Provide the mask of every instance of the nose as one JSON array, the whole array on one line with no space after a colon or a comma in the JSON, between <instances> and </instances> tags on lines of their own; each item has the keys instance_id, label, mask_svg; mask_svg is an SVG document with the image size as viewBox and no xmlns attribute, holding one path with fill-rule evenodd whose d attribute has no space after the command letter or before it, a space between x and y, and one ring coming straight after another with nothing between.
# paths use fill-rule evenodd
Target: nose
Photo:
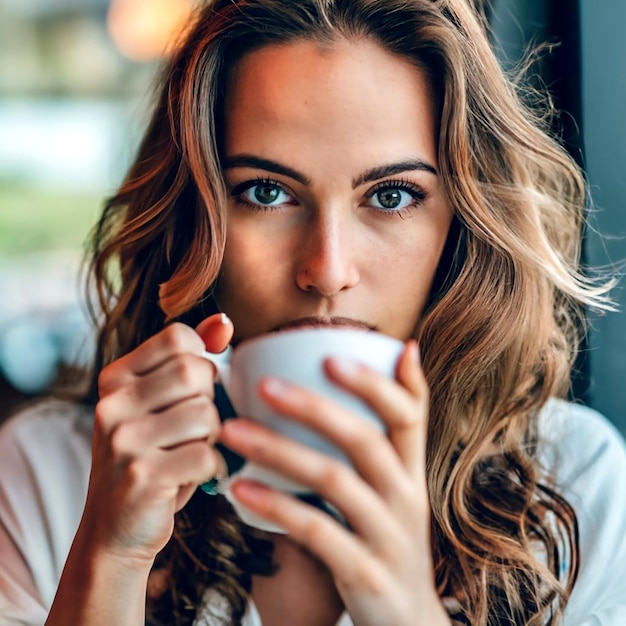
<instances>
[{"instance_id":1,"label":"nose","mask_svg":"<svg viewBox=\"0 0 626 626\"><path fill-rule=\"evenodd\" d=\"M296 274L296 284L302 291L315 292L324 297L331 297L341 292L355 287L360 281L356 241L354 226L339 218L319 216L309 223L300 242L299 261Z\"/></svg>"}]
</instances>

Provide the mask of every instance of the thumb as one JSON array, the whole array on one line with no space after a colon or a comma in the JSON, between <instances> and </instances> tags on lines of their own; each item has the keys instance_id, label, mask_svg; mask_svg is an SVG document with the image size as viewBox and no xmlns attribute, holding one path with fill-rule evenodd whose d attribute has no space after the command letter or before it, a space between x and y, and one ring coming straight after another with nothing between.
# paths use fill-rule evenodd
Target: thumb
<instances>
[{"instance_id":1,"label":"thumb","mask_svg":"<svg viewBox=\"0 0 626 626\"><path fill-rule=\"evenodd\" d=\"M204 342L206 349L212 353L220 353L226 349L232 338L234 331L233 323L227 315L223 313L217 313L203 320L195 329Z\"/></svg>"}]
</instances>

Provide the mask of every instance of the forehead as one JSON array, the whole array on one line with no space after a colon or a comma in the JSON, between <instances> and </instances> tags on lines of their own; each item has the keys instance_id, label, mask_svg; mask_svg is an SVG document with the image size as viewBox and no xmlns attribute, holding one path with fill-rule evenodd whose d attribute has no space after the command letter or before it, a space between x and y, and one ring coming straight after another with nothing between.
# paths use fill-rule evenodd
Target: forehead
<instances>
[{"instance_id":1,"label":"forehead","mask_svg":"<svg viewBox=\"0 0 626 626\"><path fill-rule=\"evenodd\" d=\"M226 149L231 153L239 151L252 140L259 141L294 143L315 139L318 147L330 138L335 146L363 145L369 139L395 144L399 150L409 141L427 157L434 161L436 152L434 144L434 109L432 93L424 72L409 60L389 52L376 42L366 39L351 41L341 39L323 47L311 41L300 41L262 48L243 57L231 73L227 94L225 116Z\"/></svg>"}]
</instances>

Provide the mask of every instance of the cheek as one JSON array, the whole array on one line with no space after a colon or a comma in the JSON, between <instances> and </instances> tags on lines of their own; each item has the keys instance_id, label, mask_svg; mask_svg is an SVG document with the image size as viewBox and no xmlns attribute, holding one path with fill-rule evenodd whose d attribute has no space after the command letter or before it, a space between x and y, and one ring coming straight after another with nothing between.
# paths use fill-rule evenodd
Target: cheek
<instances>
[{"instance_id":1,"label":"cheek","mask_svg":"<svg viewBox=\"0 0 626 626\"><path fill-rule=\"evenodd\" d=\"M378 277L377 281L380 292L388 294L388 302L395 301L399 309L406 311L408 315L419 315L428 299L445 241L440 231L431 233L427 236L426 232L421 232L419 236L398 241L391 252L383 256L379 255L375 267Z\"/></svg>"},{"instance_id":2,"label":"cheek","mask_svg":"<svg viewBox=\"0 0 626 626\"><path fill-rule=\"evenodd\" d=\"M429 228L428 223L420 227L414 228L412 233L408 228L403 235L385 243L385 250L373 255L377 260L374 267L378 269L381 278L387 280L390 284L404 283L410 292L420 292L428 289L439 262L445 241L445 237L439 229Z\"/></svg>"},{"instance_id":3,"label":"cheek","mask_svg":"<svg viewBox=\"0 0 626 626\"><path fill-rule=\"evenodd\" d=\"M380 294L380 298L391 306L391 302L398 313L411 316L420 310L428 295L431 282L431 266L430 259L423 256L416 256L415 249L404 251L397 248L392 262L381 262L380 258L377 264L378 271L376 291Z\"/></svg>"},{"instance_id":4,"label":"cheek","mask_svg":"<svg viewBox=\"0 0 626 626\"><path fill-rule=\"evenodd\" d=\"M220 278L220 291L229 298L240 297L245 294L258 283L262 281L266 273L264 265L267 261L267 250L263 250L259 243L247 237L238 236L229 232L227 238Z\"/></svg>"},{"instance_id":5,"label":"cheek","mask_svg":"<svg viewBox=\"0 0 626 626\"><path fill-rule=\"evenodd\" d=\"M285 288L285 277L288 266L284 251L277 245L268 245L268 237L254 229L248 229L237 223L228 232L223 262L217 287L217 298L227 314L232 315L249 313L249 310L258 310L267 305L268 293L280 294ZM231 307L236 307L234 311L226 310Z\"/></svg>"}]
</instances>

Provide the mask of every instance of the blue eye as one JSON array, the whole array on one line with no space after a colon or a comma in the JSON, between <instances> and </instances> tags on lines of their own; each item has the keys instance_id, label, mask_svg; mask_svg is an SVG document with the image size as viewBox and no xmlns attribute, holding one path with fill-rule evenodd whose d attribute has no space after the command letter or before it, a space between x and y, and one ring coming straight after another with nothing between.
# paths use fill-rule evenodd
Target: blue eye
<instances>
[{"instance_id":1,"label":"blue eye","mask_svg":"<svg viewBox=\"0 0 626 626\"><path fill-rule=\"evenodd\" d=\"M232 195L239 198L243 202L257 207L266 208L276 207L285 204L294 204L294 199L279 183L269 180L253 180L239 185L232 191Z\"/></svg>"}]
</instances>

